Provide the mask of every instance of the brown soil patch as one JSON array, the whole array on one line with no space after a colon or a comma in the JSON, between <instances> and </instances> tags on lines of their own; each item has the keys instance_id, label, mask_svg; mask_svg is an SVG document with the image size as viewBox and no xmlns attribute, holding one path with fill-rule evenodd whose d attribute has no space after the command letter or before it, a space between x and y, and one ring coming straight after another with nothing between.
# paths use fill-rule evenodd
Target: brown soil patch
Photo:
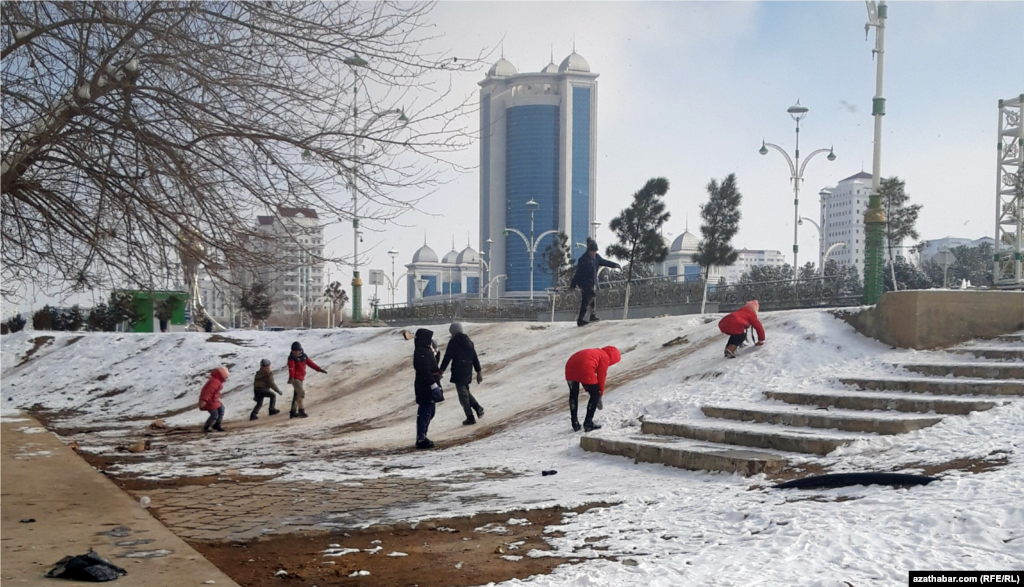
<instances>
[{"instance_id":1,"label":"brown soil patch","mask_svg":"<svg viewBox=\"0 0 1024 587\"><path fill-rule=\"evenodd\" d=\"M80 341L86 337L82 336L76 336L78 337L73 337L68 339L65 343L64 347L70 346Z\"/></svg>"},{"instance_id":2,"label":"brown soil patch","mask_svg":"<svg viewBox=\"0 0 1024 587\"><path fill-rule=\"evenodd\" d=\"M449 587L474 586L549 573L557 566L582 560L550 557L532 558L525 555L531 550L551 550L545 539L545 527L562 523L562 514L570 511L578 513L609 504L592 504L573 509L551 508L421 522L414 530L406 526L374 526L366 530L343 533L297 534L241 543L190 543L204 556L243 587L279 587L283 585L300 585L381 587L388 586ZM323 553L331 547L359 549L359 552L331 558ZM506 528L506 535L473 531L488 524ZM506 525L509 518L528 519L531 525ZM524 557L516 562L500 558L508 555ZM348 576L359 571L370 571L368 576ZM288 571L287 578L274 575L280 570ZM404 553L408 556L386 556L393 552ZM373 555L365 551L379 548ZM508 545L523 542L514 549Z\"/></svg>"},{"instance_id":3,"label":"brown soil patch","mask_svg":"<svg viewBox=\"0 0 1024 587\"><path fill-rule=\"evenodd\" d=\"M220 343L226 343L233 344L237 346L249 346L246 341L242 340L217 334L212 334L207 340L207 342Z\"/></svg>"},{"instance_id":4,"label":"brown soil patch","mask_svg":"<svg viewBox=\"0 0 1024 587\"><path fill-rule=\"evenodd\" d=\"M32 339L33 347L27 351L22 359L15 367L16 368L25 365L39 349L46 345L51 344L54 339L54 336L39 336L34 339Z\"/></svg>"},{"instance_id":5,"label":"brown soil patch","mask_svg":"<svg viewBox=\"0 0 1024 587\"><path fill-rule=\"evenodd\" d=\"M940 473L952 470L958 470L968 472L974 474L990 471L1009 464L1008 456L1005 452L999 451L995 451L983 458L963 458L937 464L912 466L904 468L916 469L920 468L922 472L921 474L927 476L934 476Z\"/></svg>"}]
</instances>

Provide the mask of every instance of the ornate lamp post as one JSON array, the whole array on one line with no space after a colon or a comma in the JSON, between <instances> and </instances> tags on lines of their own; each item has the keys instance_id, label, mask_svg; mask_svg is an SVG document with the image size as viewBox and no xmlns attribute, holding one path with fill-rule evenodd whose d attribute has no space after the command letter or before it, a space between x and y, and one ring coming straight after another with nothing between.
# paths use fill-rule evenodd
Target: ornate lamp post
<instances>
[{"instance_id":1,"label":"ornate lamp post","mask_svg":"<svg viewBox=\"0 0 1024 587\"><path fill-rule=\"evenodd\" d=\"M800 161L799 140L800 122L806 116L809 109L798 103L786 110L796 123L796 142L795 157L791 159L787 152L777 145L763 142L759 152L763 155L767 155L769 148L775 149L783 155L790 167L794 193L794 235L793 254L794 280L798 279L799 274L798 255L799 248L798 241L798 230L800 221L799 208L799 194L800 186L807 163L815 156L822 153L828 153L827 159L833 162L836 158L832 149L818 149L807 156L802 165Z\"/></svg>"},{"instance_id":2,"label":"ornate lamp post","mask_svg":"<svg viewBox=\"0 0 1024 587\"><path fill-rule=\"evenodd\" d=\"M797 225L802 225L804 220L808 221L813 226L814 226L818 234L819 242L819 250L818 273L823 275L823 267L825 255L824 252L824 243L822 230L817 222L807 217L801 217Z\"/></svg>"},{"instance_id":3,"label":"ornate lamp post","mask_svg":"<svg viewBox=\"0 0 1024 587\"><path fill-rule=\"evenodd\" d=\"M557 229L544 232L534 239L534 215L535 211L540 205L532 199L525 203L530 210L531 225L529 238L521 232L513 228L506 227L504 230L506 237L510 232L517 235L524 241L529 255L530 273L530 295L529 299L533 302L534 296L534 255L536 251L537 245L546 235L558 233Z\"/></svg>"},{"instance_id":4,"label":"ornate lamp post","mask_svg":"<svg viewBox=\"0 0 1024 587\"><path fill-rule=\"evenodd\" d=\"M396 249L393 248L386 253L391 257L392 265L392 270L390 287L391 293L391 304L394 305L395 303L396 292L395 267L395 260L399 253Z\"/></svg>"},{"instance_id":5,"label":"ornate lamp post","mask_svg":"<svg viewBox=\"0 0 1024 587\"><path fill-rule=\"evenodd\" d=\"M872 101L872 114L874 118L874 140L872 182L868 208L865 214L865 251L863 304L868 305L877 303L882 293L884 265L883 266L884 231L886 217L881 204L880 187L880 174L882 127L882 118L885 113L885 100L883 94L884 46L885 21L887 17L887 7L884 0L876 6L874 0L867 0L868 22L865 26L865 34L872 25L876 28L876 46L873 52L877 57L876 74L876 91Z\"/></svg>"}]
</instances>

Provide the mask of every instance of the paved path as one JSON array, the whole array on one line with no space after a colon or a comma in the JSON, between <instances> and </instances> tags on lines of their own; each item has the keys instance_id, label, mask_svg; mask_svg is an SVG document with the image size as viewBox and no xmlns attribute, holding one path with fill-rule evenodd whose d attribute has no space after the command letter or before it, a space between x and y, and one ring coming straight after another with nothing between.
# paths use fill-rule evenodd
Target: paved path
<instances>
[{"instance_id":1,"label":"paved path","mask_svg":"<svg viewBox=\"0 0 1024 587\"><path fill-rule=\"evenodd\" d=\"M72 585L84 584L43 578L45 574L62 556L84 554L90 548L128 571L128 575L106 584L127 587L200 586L212 580L216 586L239 586L153 517L136 502L32 419L21 415L17 421L6 417L0 427L0 469L2 477L2 507L0 511L0 540L3 561L0 577L4 586L25 585L53 586L58 583ZM26 519L35 519L34 523L20 523Z\"/></svg>"}]
</instances>

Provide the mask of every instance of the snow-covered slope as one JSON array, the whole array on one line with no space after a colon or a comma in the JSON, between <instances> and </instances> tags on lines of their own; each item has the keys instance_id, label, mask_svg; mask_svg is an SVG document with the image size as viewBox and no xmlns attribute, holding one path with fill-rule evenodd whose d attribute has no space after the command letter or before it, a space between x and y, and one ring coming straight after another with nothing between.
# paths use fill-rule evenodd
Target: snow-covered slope
<instances>
[{"instance_id":1,"label":"snow-covered slope","mask_svg":"<svg viewBox=\"0 0 1024 587\"><path fill-rule=\"evenodd\" d=\"M934 362L936 353L895 350L861 336L825 311L765 312L768 345L742 350L738 360L723 359L724 340L713 321L694 316L600 323L580 329L570 324L504 323L466 326L482 357L485 381L472 390L488 412L477 426L462 426L463 414L450 383L429 434L444 450L411 453L415 426L410 343L391 328L286 333L230 332L224 338L203 334L56 334L21 365L40 334L22 333L2 337L3 411L40 405L50 411L67 410L53 424L65 428L96 427L82 449L104 453L158 416L173 426L197 430L206 415L194 408L207 371L221 363L232 365L225 396L230 434L208 438L194 432L161 439L159 459L147 458L121 465L122 471L152 477L211 474L234 468L247 475L277 473L288 479L340 481L385 474L442 479L482 470L504 470L511 475L461 485L459 490L393 516L407 518L606 500L622 504L567 519L556 554L586 556L584 537L609 536L594 545L611 547L604 555L638 555L636 568L605 561L564 568L529 582L542 585L782 585L905 584L907 569L1021 568L1024 527L1024 399L1002 397L994 410L947 418L936 426L897 436L871 436L822 458L806 456L836 472L858 470L920 470L920 466L962 459L1006 459L1006 464L979 475L951 469L939 483L907 490L875 487L793 493L749 488L766 485L766 479L676 470L583 451L569 425L563 367L570 353L583 348L616 345L624 359L610 370L609 390L598 418L610 434L637 432L640 417L703 419L699 405L764 402L762 390L837 389L837 377L893 374L892 362ZM252 378L260 358L270 358L289 402L283 369L290 343L297 339L328 374L307 376L307 420L289 420L285 414L248 423ZM448 325L433 327L443 349ZM540 477L541 469L558 469L557 476ZM678 336L687 342L663 347Z\"/></svg>"}]
</instances>

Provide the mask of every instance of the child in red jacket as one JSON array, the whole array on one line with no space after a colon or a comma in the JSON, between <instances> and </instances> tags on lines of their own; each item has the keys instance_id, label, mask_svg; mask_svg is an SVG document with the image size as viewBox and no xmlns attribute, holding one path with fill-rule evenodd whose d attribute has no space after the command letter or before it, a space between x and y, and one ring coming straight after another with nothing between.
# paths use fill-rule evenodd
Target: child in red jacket
<instances>
[{"instance_id":1,"label":"child in red jacket","mask_svg":"<svg viewBox=\"0 0 1024 587\"><path fill-rule=\"evenodd\" d=\"M724 317L719 323L719 328L721 332L730 336L725 351L725 358L736 358L736 350L745 342L747 328L753 325L758 335L757 346L762 346L766 338L764 329L757 316L759 309L759 301L751 300L740 309Z\"/></svg>"},{"instance_id":2,"label":"child in red jacket","mask_svg":"<svg viewBox=\"0 0 1024 587\"><path fill-rule=\"evenodd\" d=\"M223 433L222 422L225 410L220 400L220 394L224 384L230 374L227 367L222 366L211 371L210 378L201 391L199 401L199 409L210 412L203 429L203 433L209 433L212 429Z\"/></svg>"},{"instance_id":3,"label":"child in red jacket","mask_svg":"<svg viewBox=\"0 0 1024 587\"><path fill-rule=\"evenodd\" d=\"M305 354L300 343L296 341L291 345L291 352L287 362L289 371L289 378L288 383L293 386L293 400L290 414L290 418L304 418L308 417L304 409L304 381L307 365L320 372L326 374L326 370L321 368Z\"/></svg>"},{"instance_id":4,"label":"child in red jacket","mask_svg":"<svg viewBox=\"0 0 1024 587\"><path fill-rule=\"evenodd\" d=\"M622 360L619 350L613 346L581 350L570 357L565 366L565 375L570 392L570 407L571 423L574 430L578 432L581 428L578 419L578 405L579 389L581 384L590 397L588 404L585 419L582 427L587 433L602 427L592 421L596 411L600 406L605 385L608 368Z\"/></svg>"}]
</instances>

